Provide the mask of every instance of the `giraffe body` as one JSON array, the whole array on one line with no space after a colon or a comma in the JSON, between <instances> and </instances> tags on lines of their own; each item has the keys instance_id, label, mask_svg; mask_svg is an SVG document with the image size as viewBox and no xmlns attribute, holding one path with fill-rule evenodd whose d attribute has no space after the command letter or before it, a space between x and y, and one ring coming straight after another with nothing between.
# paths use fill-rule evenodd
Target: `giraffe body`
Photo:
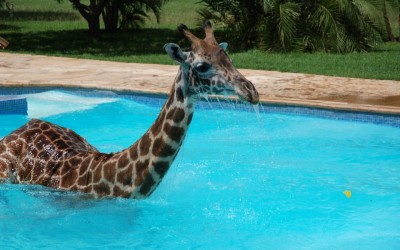
<instances>
[{"instance_id":1,"label":"giraffe body","mask_svg":"<svg viewBox=\"0 0 400 250\"><path fill-rule=\"evenodd\" d=\"M155 122L141 138L130 147L117 153L105 154L100 152L80 136L71 130L45 121L34 119L4 138L0 142L0 180L13 183L38 184L59 189L85 192L90 194L94 197L109 197L142 198L149 196L155 189L164 177L180 149L192 119L196 101L200 95L209 94L237 95L241 98L251 103L258 103L258 94L254 86L235 69L225 52L226 44L216 44L211 25L207 20L204 26L206 37L203 41L196 37L183 25L178 28L192 43L192 51L184 52L175 44L167 44L165 48L170 57L181 65L167 100Z\"/></svg>"}]
</instances>

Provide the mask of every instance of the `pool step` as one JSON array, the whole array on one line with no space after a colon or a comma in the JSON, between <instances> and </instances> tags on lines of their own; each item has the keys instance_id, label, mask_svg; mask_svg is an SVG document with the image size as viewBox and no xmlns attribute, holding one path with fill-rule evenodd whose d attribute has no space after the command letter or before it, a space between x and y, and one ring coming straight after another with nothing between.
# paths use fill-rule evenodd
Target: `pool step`
<instances>
[{"instance_id":1,"label":"pool step","mask_svg":"<svg viewBox=\"0 0 400 250\"><path fill-rule=\"evenodd\" d=\"M0 96L0 115L18 114L27 115L27 101L25 97L17 96Z\"/></svg>"}]
</instances>

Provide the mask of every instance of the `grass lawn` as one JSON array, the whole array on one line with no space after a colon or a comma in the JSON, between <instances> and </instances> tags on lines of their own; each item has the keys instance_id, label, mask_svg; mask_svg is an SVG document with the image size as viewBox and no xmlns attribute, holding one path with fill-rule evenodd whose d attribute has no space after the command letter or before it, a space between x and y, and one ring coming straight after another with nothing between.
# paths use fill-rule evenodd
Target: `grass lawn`
<instances>
[{"instance_id":1,"label":"grass lawn","mask_svg":"<svg viewBox=\"0 0 400 250\"><path fill-rule=\"evenodd\" d=\"M33 0L12 0L15 4L14 14L12 18L5 10L0 11L0 35L9 40L10 44L5 52L38 54L114 61L148 63L172 64L173 63L165 53L162 46L168 42L178 43L185 48L189 45L176 30L177 24L184 23L191 27L196 27L198 23L196 10L202 7L197 0L170 0L163 8L161 23L157 24L152 17L142 30L103 34L102 40L95 40L87 35L87 25L85 21L67 0L58 3L54 0L41 1ZM400 80L400 43L388 43L377 46L375 51L367 53L332 54L322 53L270 53L258 50L242 52L230 51L230 55L238 68L242 68L296 72L364 78ZM219 31L220 36L227 36L223 31Z\"/></svg>"}]
</instances>

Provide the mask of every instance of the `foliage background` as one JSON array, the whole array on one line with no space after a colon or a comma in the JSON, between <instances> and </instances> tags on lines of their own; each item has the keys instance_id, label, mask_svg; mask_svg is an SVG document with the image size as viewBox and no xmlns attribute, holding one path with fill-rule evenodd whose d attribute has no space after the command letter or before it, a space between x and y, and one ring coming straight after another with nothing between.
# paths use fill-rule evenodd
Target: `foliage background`
<instances>
[{"instance_id":1,"label":"foliage background","mask_svg":"<svg viewBox=\"0 0 400 250\"><path fill-rule=\"evenodd\" d=\"M398 0L272 0L234 0L230 1L218 0L201 0L206 5L198 13L205 19L213 19L220 23L222 27L238 37L236 46L246 49L257 47L272 51L321 51L339 53L370 50L386 38L386 28L392 32L394 26L398 38L399 25L397 21L400 6ZM390 20L384 19L390 15Z\"/></svg>"},{"instance_id":2,"label":"foliage background","mask_svg":"<svg viewBox=\"0 0 400 250\"><path fill-rule=\"evenodd\" d=\"M141 29L126 30L110 33L104 33L101 39L94 39L87 35L87 23L71 5L68 1L63 1L59 4L54 0L39 1L35 0L12 0L15 4L14 12L12 18L6 10L0 10L0 35L10 41L10 46L3 52L14 53L23 53L117 61L127 62L150 63L173 64L163 49L163 45L168 42L173 42L179 44L184 48L190 46L187 42L179 33L176 28L179 23L186 23L197 35L202 36L202 30L196 27L202 21L197 12L206 6L196 0L169 0L163 7L160 14L160 23L157 23L156 19L152 13ZM233 46L240 39L229 31L224 25L214 21L217 27L216 36L219 41L227 41L230 45L228 51L235 64L238 68L244 68L309 73L353 77L400 80L400 45L396 42L379 44L372 52L354 52L342 54L320 52L308 53L297 51L282 53L274 51L266 51L262 48L255 47L246 50Z\"/></svg>"}]
</instances>

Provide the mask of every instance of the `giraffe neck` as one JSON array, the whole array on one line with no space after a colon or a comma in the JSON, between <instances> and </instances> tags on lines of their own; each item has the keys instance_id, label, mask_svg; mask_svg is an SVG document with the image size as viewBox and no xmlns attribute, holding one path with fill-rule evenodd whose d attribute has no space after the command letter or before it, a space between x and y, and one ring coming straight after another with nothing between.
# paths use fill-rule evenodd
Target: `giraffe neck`
<instances>
[{"instance_id":1,"label":"giraffe neck","mask_svg":"<svg viewBox=\"0 0 400 250\"><path fill-rule=\"evenodd\" d=\"M126 190L132 198L143 198L149 196L155 189L161 181L174 160L183 142L192 118L195 103L195 99L190 96L187 89L189 76L184 69L180 68L169 96L160 113L156 120L149 129L137 142L127 149L117 154L118 160L116 169L119 169L117 176L116 181L124 184L128 184L125 189L131 186L132 190Z\"/></svg>"}]
</instances>

